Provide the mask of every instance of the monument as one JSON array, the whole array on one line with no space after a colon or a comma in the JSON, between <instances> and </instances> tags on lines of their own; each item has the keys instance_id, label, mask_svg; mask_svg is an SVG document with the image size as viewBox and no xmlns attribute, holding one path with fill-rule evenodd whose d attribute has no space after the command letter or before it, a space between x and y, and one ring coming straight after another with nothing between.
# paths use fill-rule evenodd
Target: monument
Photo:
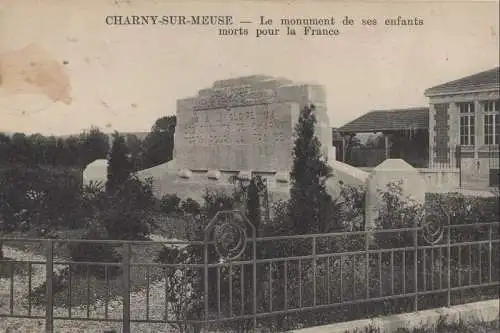
<instances>
[{"instance_id":1,"label":"monument","mask_svg":"<svg viewBox=\"0 0 500 333\"><path fill-rule=\"evenodd\" d=\"M168 163L140 172L140 177L154 177L157 195L177 193L181 198L188 197L199 200L205 188L234 188L229 179L233 176L247 179L253 175L259 175L266 179L269 189L276 196L288 196L289 188L289 174L293 161L294 130L299 117L300 110L307 105L314 104L317 121L315 132L321 142L323 154L327 157L332 150L331 133L327 112L325 90L323 86L315 84L300 84L287 79L258 75L215 81L211 88L201 89L195 96L177 100L177 122L174 139L174 159Z\"/></svg>"},{"instance_id":2,"label":"monument","mask_svg":"<svg viewBox=\"0 0 500 333\"><path fill-rule=\"evenodd\" d=\"M229 80L216 81L211 88L200 90L197 96L177 101L177 125L175 133L175 145L174 156L180 168L199 170L220 170L224 171L247 170L258 172L276 172L290 169L292 161L291 151L294 128L301 108L310 103L315 104L318 123L317 132L324 146L324 153L329 154L327 149L331 144L331 132L326 111L324 87L317 85L298 85L289 80L264 76L251 76Z\"/></svg>"}]
</instances>

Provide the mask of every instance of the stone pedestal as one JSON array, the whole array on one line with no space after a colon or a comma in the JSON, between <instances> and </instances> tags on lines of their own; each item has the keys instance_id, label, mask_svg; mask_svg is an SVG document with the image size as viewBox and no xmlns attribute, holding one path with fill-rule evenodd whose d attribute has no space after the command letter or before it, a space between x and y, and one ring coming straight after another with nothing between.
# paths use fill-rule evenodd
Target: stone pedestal
<instances>
[{"instance_id":1,"label":"stone pedestal","mask_svg":"<svg viewBox=\"0 0 500 333\"><path fill-rule=\"evenodd\" d=\"M410 165L402 159L387 159L375 168L372 171L367 180L366 206L365 217L366 221L365 230L372 230L376 227L375 222L378 216L382 201L379 190L386 191L388 183L395 182L401 182L401 187L402 191L401 195L403 200L409 197L408 203L412 202L416 204L424 204L425 200L426 186L426 182L418 170Z\"/></svg>"}]
</instances>

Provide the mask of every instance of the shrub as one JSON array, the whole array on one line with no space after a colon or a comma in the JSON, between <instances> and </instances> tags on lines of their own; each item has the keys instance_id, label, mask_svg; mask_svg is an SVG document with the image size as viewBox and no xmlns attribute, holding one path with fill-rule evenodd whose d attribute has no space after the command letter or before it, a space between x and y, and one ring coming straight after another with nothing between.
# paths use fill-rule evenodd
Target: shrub
<instances>
[{"instance_id":1,"label":"shrub","mask_svg":"<svg viewBox=\"0 0 500 333\"><path fill-rule=\"evenodd\" d=\"M169 309L174 316L174 320L178 321L177 325L179 332L186 332L189 327L184 321L188 319L187 316L197 315L202 308L201 299L194 289L196 281L201 281L200 272L191 268L184 269L173 267L164 268L164 275L166 279L166 299L171 308ZM194 253L188 248L181 248L173 246L165 246L155 261L159 263L178 264L184 263L185 264L192 263Z\"/></svg>"},{"instance_id":2,"label":"shrub","mask_svg":"<svg viewBox=\"0 0 500 333\"><path fill-rule=\"evenodd\" d=\"M180 210L185 213L190 214L200 214L201 210L201 208L200 204L196 201L190 198L188 198L180 203Z\"/></svg>"},{"instance_id":3,"label":"shrub","mask_svg":"<svg viewBox=\"0 0 500 333\"><path fill-rule=\"evenodd\" d=\"M69 243L69 249L72 260L76 262L86 262L90 261L101 262L120 262L121 258L120 254L116 252L114 245L103 243L96 243L78 242L76 243ZM71 272L76 274L83 275L88 273L96 277L101 279L105 278L105 268L103 265L87 266L89 265L74 264L71 268ZM105 231L96 227L92 227L88 232L84 239L91 240L103 240L107 239ZM119 267L115 266L108 266L108 277L112 277L119 274Z\"/></svg>"},{"instance_id":4,"label":"shrub","mask_svg":"<svg viewBox=\"0 0 500 333\"><path fill-rule=\"evenodd\" d=\"M401 181L388 183L385 189L378 190L381 201L381 206L377 217L375 223L376 228L380 230L387 229L395 229L412 228L419 226L424 216L424 212L423 205L416 202L411 198L403 195L402 190ZM380 247L397 247L408 246L412 244L415 236L412 232L403 231L400 233L391 233L387 234L381 233L376 234L375 238L376 244Z\"/></svg>"},{"instance_id":5,"label":"shrub","mask_svg":"<svg viewBox=\"0 0 500 333\"><path fill-rule=\"evenodd\" d=\"M205 214L208 218L212 218L218 211L227 210L231 210L235 208L237 201L234 196L225 193L225 192L218 190L213 191L211 190L206 190L203 197L204 203L203 210Z\"/></svg>"},{"instance_id":6,"label":"shrub","mask_svg":"<svg viewBox=\"0 0 500 333\"><path fill-rule=\"evenodd\" d=\"M83 212L81 208L81 179L69 170L60 171L51 169L21 167L4 170L0 173L0 213L3 217L8 227L16 228L22 224L40 230L63 226L72 228L81 227L81 217ZM9 199L2 201L1 197Z\"/></svg>"},{"instance_id":7,"label":"shrub","mask_svg":"<svg viewBox=\"0 0 500 333\"><path fill-rule=\"evenodd\" d=\"M102 222L108 234L112 239L135 240L145 239L154 225L152 214L155 202L152 190L152 180L142 181L136 177L132 177L116 188L115 192L110 192L106 193L103 199L106 204L106 208L100 211L95 219Z\"/></svg>"},{"instance_id":8,"label":"shrub","mask_svg":"<svg viewBox=\"0 0 500 333\"><path fill-rule=\"evenodd\" d=\"M343 231L347 232L364 230L365 224L366 186L353 186L341 184L340 196L341 204L338 208L340 218Z\"/></svg>"},{"instance_id":9,"label":"shrub","mask_svg":"<svg viewBox=\"0 0 500 333\"><path fill-rule=\"evenodd\" d=\"M426 211L433 212L442 215L445 213L451 217L451 224L459 224L479 222L487 222L498 221L500 217L498 196L488 197L476 197L468 196L458 193L426 193Z\"/></svg>"},{"instance_id":10,"label":"shrub","mask_svg":"<svg viewBox=\"0 0 500 333\"><path fill-rule=\"evenodd\" d=\"M162 197L160 201L160 205L161 211L167 214L169 214L177 212L180 210L181 199L175 194L167 194Z\"/></svg>"}]
</instances>

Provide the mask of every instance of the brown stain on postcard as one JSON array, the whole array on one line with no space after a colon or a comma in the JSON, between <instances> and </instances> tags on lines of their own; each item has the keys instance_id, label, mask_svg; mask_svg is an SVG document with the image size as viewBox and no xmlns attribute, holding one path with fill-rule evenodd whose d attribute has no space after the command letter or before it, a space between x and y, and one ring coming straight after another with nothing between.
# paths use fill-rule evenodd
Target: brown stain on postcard
<instances>
[{"instance_id":1,"label":"brown stain on postcard","mask_svg":"<svg viewBox=\"0 0 500 333\"><path fill-rule=\"evenodd\" d=\"M0 55L0 88L6 92L12 94L43 94L54 102L59 101L66 104L71 104L72 100L71 93L71 85L69 77L64 67L63 62L56 60L40 46L36 44L31 44L22 49L8 52Z\"/></svg>"}]
</instances>

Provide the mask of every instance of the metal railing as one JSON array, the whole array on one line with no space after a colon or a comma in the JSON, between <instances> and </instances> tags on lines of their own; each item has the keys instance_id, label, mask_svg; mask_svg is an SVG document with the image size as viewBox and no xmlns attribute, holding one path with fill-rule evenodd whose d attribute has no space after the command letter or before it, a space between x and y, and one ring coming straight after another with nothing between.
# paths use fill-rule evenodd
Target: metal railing
<instances>
[{"instance_id":1,"label":"metal railing","mask_svg":"<svg viewBox=\"0 0 500 333\"><path fill-rule=\"evenodd\" d=\"M96 241L90 240L2 238L5 247L30 244L42 244L45 251L44 260L35 259L0 261L1 266L10 268L10 275L1 277L8 280L8 291L1 290L0 295L9 295L8 310L3 312L0 299L0 317L45 319L45 332L54 332L54 320L75 320L121 322L125 333L131 332L131 323L160 323L198 327L198 332L212 331L215 327L242 322L251 330L261 330L267 318L287 320L294 315L319 311L334 312L336 308L352 305L371 307L378 302L407 301L413 311L428 307L448 306L472 300L463 294L472 289L476 296L482 292L498 297L499 275L499 222L464 224L442 223L435 220L418 227L400 229L270 237L256 237L256 229L237 211L218 213L204 230L202 240L157 242L149 241ZM121 254L121 262L63 260L64 244L108 244ZM162 250L165 245L180 246L191 250L191 261L154 262L152 254ZM45 281L57 281L37 286L33 285L35 266L45 267ZM15 296L15 284L28 278L26 301ZM112 316L110 304L116 301L121 305L121 316ZM131 299L132 294L140 295L144 308L140 311ZM15 276L15 265L25 266L22 277ZM443 304L424 300L431 296L441 296ZM63 270L55 268L60 266L68 268L65 278L57 280ZM92 305L96 298L100 305L99 310ZM35 291L45 299L34 297Z\"/></svg>"}]
</instances>

